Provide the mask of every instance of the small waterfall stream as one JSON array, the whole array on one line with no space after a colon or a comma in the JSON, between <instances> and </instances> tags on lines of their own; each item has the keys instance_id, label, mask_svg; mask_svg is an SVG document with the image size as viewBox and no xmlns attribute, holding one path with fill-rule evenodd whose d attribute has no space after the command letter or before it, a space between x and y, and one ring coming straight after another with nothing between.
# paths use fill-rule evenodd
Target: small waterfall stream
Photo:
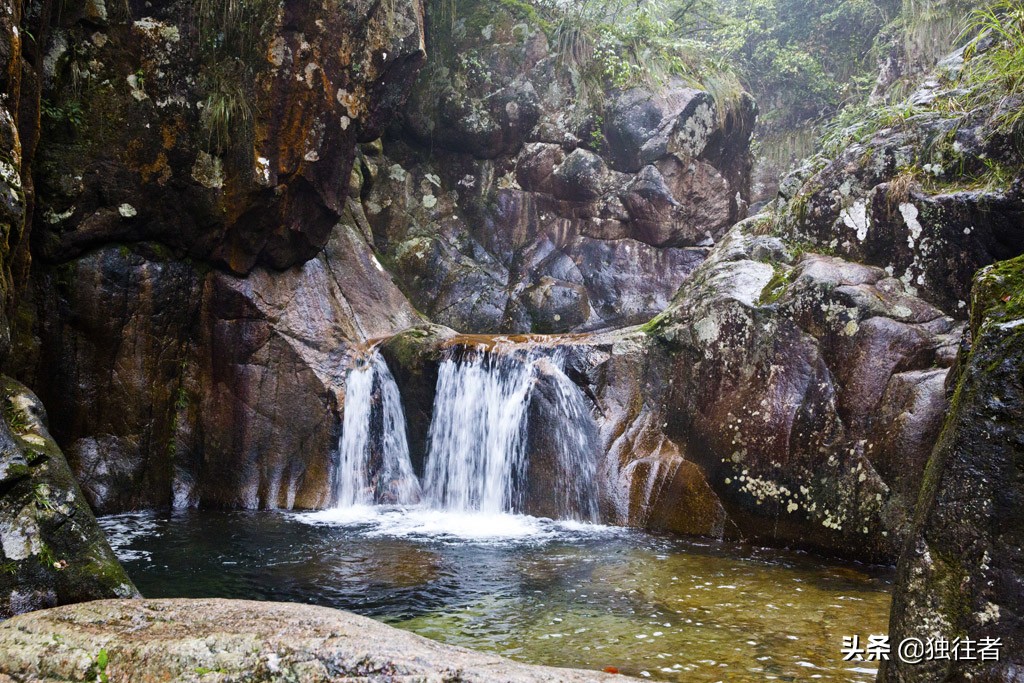
<instances>
[{"instance_id":1,"label":"small waterfall stream","mask_svg":"<svg viewBox=\"0 0 1024 683\"><path fill-rule=\"evenodd\" d=\"M430 432L425 489L430 505L451 511L495 513L528 511L531 505L558 519L597 520L596 469L596 444L585 426L591 422L582 393L563 372L564 356L539 347L495 346L491 350L450 348L441 364ZM542 424L529 425L531 407L541 407ZM533 504L533 498L545 498L545 504Z\"/></svg>"},{"instance_id":2,"label":"small waterfall stream","mask_svg":"<svg viewBox=\"0 0 1024 683\"><path fill-rule=\"evenodd\" d=\"M335 507L343 507L375 503L412 504L420 498L420 486L411 466L404 414L397 385L383 358L375 348L367 356L358 358L346 375L346 389L342 433L339 444L339 462L335 477Z\"/></svg>"},{"instance_id":3,"label":"small waterfall stream","mask_svg":"<svg viewBox=\"0 0 1024 683\"><path fill-rule=\"evenodd\" d=\"M440 368L430 432L425 486L430 503L435 507L458 511L505 512L519 507L521 488L516 485L524 476L527 431L526 426L528 398L534 380L532 364L506 354L469 352L462 358L456 358L456 349L450 349Z\"/></svg>"},{"instance_id":4,"label":"small waterfall stream","mask_svg":"<svg viewBox=\"0 0 1024 683\"><path fill-rule=\"evenodd\" d=\"M584 396L564 372L564 353L549 348L507 343L486 348L456 345L447 349L440 363L429 432L422 490L411 465L405 419L397 386L381 354L375 349L358 358L346 376L346 394L335 486L335 505L340 508L379 503L408 505L422 500L431 509L460 513L528 513L560 519L598 521L596 432Z\"/></svg>"}]
</instances>

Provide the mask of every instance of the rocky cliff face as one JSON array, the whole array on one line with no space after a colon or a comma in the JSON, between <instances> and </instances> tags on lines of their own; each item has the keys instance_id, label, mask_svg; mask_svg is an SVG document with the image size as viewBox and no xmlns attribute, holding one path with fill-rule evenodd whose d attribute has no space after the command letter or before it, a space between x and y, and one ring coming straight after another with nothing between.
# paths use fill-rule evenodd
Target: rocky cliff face
<instances>
[{"instance_id":1,"label":"rocky cliff face","mask_svg":"<svg viewBox=\"0 0 1024 683\"><path fill-rule=\"evenodd\" d=\"M888 274L903 281L907 288L956 318L966 319L973 275L980 267L1018 255L1024 242L1024 206L1019 179L1020 149L1015 136L992 123L1002 107L1020 105L1007 102L997 106L981 106L964 115L951 107L950 99L963 87L963 50L944 60L937 72L896 111L885 112L862 142L854 141L829 161L815 161L783 182L780 194L785 203L780 220L791 236L855 261L884 268Z\"/></svg>"},{"instance_id":2,"label":"rocky cliff face","mask_svg":"<svg viewBox=\"0 0 1024 683\"><path fill-rule=\"evenodd\" d=\"M676 79L651 87L599 93L596 105L548 39L535 15L482 2L458 4L460 15L446 43L435 45L431 65L422 75L401 118L384 139L383 155L365 156L361 201L377 247L411 301L433 320L465 332L553 333L641 323L662 310L685 278L705 258L708 249L745 211L749 181L749 143L756 111L752 100L744 94L737 103L717 102L707 93Z\"/></svg>"},{"instance_id":3,"label":"rocky cliff face","mask_svg":"<svg viewBox=\"0 0 1024 683\"><path fill-rule=\"evenodd\" d=\"M106 597L136 597L137 592L113 554L59 448L49 433L45 408L30 390L7 376L0 377L0 619L25 611L73 602ZM35 17L23 18L21 3L6 3L0 10L0 54L3 64L0 80L4 95L0 108L0 242L0 360L7 360L10 349L10 317L24 283L29 263L26 218L31 216L35 199L31 172L33 153L38 137L39 108L36 49L22 44L22 32L28 24L40 31L46 25Z\"/></svg>"},{"instance_id":4,"label":"rocky cliff face","mask_svg":"<svg viewBox=\"0 0 1024 683\"><path fill-rule=\"evenodd\" d=\"M356 3L343 9L303 0L253 2L241 10L231 3L152 2L133 6L123 0L74 2L56 15L43 62L45 144L39 149L40 229L35 233L36 252L48 262L65 262L104 244L155 241L174 251L246 274L258 263L280 269L305 262L321 250L344 211L355 144L378 137L424 59L421 3Z\"/></svg>"},{"instance_id":5,"label":"rocky cliff face","mask_svg":"<svg viewBox=\"0 0 1024 683\"><path fill-rule=\"evenodd\" d=\"M913 528L899 565L889 632L894 644L907 638L973 641L974 645L999 639L1000 659L966 658L926 661L915 666L894 660L884 663L878 680L903 682L945 680L1013 680L1021 671L1024 633L1024 605L1020 588L1024 579L1022 498L1021 475L1024 464L1024 337L1024 306L1024 256L981 270L974 282L971 315L971 345L958 358L951 409L929 463Z\"/></svg>"},{"instance_id":6,"label":"rocky cliff face","mask_svg":"<svg viewBox=\"0 0 1024 683\"><path fill-rule=\"evenodd\" d=\"M33 240L38 260L18 326L18 374L35 388L57 418L54 431L95 510L110 511L156 506L315 507L327 502L330 461L340 427L346 345L401 330L420 320L372 253L358 203L349 198L358 143L379 137L424 59L420 3L366 3L338 8L306 2L257 2L242 16L204 14L206 6L169 2L106 7L102 2L76 4L57 16L44 61L45 142L38 153L39 203Z\"/></svg>"},{"instance_id":7,"label":"rocky cliff face","mask_svg":"<svg viewBox=\"0 0 1024 683\"><path fill-rule=\"evenodd\" d=\"M1019 153L1006 135L992 133L985 111L956 122L941 111L887 127L790 177L767 212L745 222L753 101L721 102L679 80L611 92L596 105L564 68L536 17L476 3L452 25L452 44L435 45L430 68L413 83L424 59L423 10L417 1L345 5L259 0L246 20L178 2L71 2L36 35L43 141L32 157L36 191L29 197L16 136L8 135L8 236L3 275L7 293L18 291L10 369L37 391L54 417L53 432L93 508L105 512L157 506L318 507L327 504L351 346L378 339L403 392L414 456L423 457L440 347L458 332L546 332L571 355L571 376L591 403L592 435L600 444L603 519L647 528L793 544L870 560L893 560L907 533L928 457L948 407L945 385L963 333L971 276L977 268L1021 251L1020 180L957 187L957 177L989 178L990 164L1019 168ZM942 75L914 98L945 97L954 75ZM28 279L22 229L28 206L35 263Z\"/></svg>"}]
</instances>

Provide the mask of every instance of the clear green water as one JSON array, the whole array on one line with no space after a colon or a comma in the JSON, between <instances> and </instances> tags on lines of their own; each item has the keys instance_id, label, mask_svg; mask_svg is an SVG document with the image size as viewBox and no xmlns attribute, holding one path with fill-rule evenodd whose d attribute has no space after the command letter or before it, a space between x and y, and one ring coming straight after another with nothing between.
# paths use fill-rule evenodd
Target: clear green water
<instances>
[{"instance_id":1,"label":"clear green water","mask_svg":"<svg viewBox=\"0 0 1024 683\"><path fill-rule=\"evenodd\" d=\"M732 544L679 540L625 530L507 516L471 517L434 512L364 509L347 513L211 512L123 514L101 520L136 584L146 597L220 597L296 601L348 609L443 642L499 653L524 662L597 669L613 666L623 673L670 681L874 681L873 664L841 662L842 636L886 633L890 600L891 569L829 563L807 555Z\"/></svg>"}]
</instances>

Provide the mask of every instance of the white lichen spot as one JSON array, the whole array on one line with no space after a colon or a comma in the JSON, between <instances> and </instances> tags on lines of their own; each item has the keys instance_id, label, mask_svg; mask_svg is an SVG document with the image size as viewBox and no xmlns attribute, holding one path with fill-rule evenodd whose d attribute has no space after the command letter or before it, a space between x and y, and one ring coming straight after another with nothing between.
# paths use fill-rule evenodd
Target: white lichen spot
<instances>
[{"instance_id":1,"label":"white lichen spot","mask_svg":"<svg viewBox=\"0 0 1024 683\"><path fill-rule=\"evenodd\" d=\"M340 127L344 131L351 125L351 120L348 116L344 115L339 118Z\"/></svg>"},{"instance_id":2,"label":"white lichen spot","mask_svg":"<svg viewBox=\"0 0 1024 683\"><path fill-rule=\"evenodd\" d=\"M315 150L309 150L304 156L304 160L308 162L315 162L319 161L319 153Z\"/></svg>"},{"instance_id":3,"label":"white lichen spot","mask_svg":"<svg viewBox=\"0 0 1024 683\"><path fill-rule=\"evenodd\" d=\"M866 203L861 200L857 200L852 206L845 209L841 212L840 216L846 226L856 231L857 240L862 242L866 239L869 228L869 220Z\"/></svg>"},{"instance_id":4,"label":"white lichen spot","mask_svg":"<svg viewBox=\"0 0 1024 683\"><path fill-rule=\"evenodd\" d=\"M902 305L897 305L892 309L892 313L895 317L900 318L907 318L912 315L912 311L909 307Z\"/></svg>"},{"instance_id":5,"label":"white lichen spot","mask_svg":"<svg viewBox=\"0 0 1024 683\"><path fill-rule=\"evenodd\" d=\"M256 173L261 182L265 186L270 184L270 174L269 159L261 156L256 159Z\"/></svg>"},{"instance_id":6,"label":"white lichen spot","mask_svg":"<svg viewBox=\"0 0 1024 683\"><path fill-rule=\"evenodd\" d=\"M76 206L72 206L64 212L55 213L52 209L48 209L44 214L44 218L49 224L54 225L60 223L69 218L73 215L76 209Z\"/></svg>"},{"instance_id":7,"label":"white lichen spot","mask_svg":"<svg viewBox=\"0 0 1024 683\"><path fill-rule=\"evenodd\" d=\"M706 317L697 322L694 326L694 330L698 341L705 344L710 343L718 339L720 329L717 321L710 317Z\"/></svg>"},{"instance_id":8,"label":"white lichen spot","mask_svg":"<svg viewBox=\"0 0 1024 683\"><path fill-rule=\"evenodd\" d=\"M422 204L425 208L430 209L435 207L437 203L437 199L435 195L431 194L423 195Z\"/></svg>"},{"instance_id":9,"label":"white lichen spot","mask_svg":"<svg viewBox=\"0 0 1024 683\"><path fill-rule=\"evenodd\" d=\"M393 180L399 182L404 182L408 174L401 165L396 163L389 167L389 177Z\"/></svg>"},{"instance_id":10,"label":"white lichen spot","mask_svg":"<svg viewBox=\"0 0 1024 683\"><path fill-rule=\"evenodd\" d=\"M206 152L200 151L193 166L191 174L193 179L201 185L209 189L219 189L223 187L224 181L222 162L220 158L212 156Z\"/></svg>"},{"instance_id":11,"label":"white lichen spot","mask_svg":"<svg viewBox=\"0 0 1024 683\"><path fill-rule=\"evenodd\" d=\"M281 67L285 60L288 49L283 36L276 36L270 44L268 51L268 60L276 67Z\"/></svg>"},{"instance_id":12,"label":"white lichen spot","mask_svg":"<svg viewBox=\"0 0 1024 683\"><path fill-rule=\"evenodd\" d=\"M914 248L916 240L918 240L922 232L922 226L918 220L919 212L916 206L910 203L900 203L899 210L909 230L908 241L908 247Z\"/></svg>"},{"instance_id":13,"label":"white lichen spot","mask_svg":"<svg viewBox=\"0 0 1024 683\"><path fill-rule=\"evenodd\" d=\"M118 211L120 215L124 218L131 218L137 216L137 211L135 207L127 203L123 203L118 207Z\"/></svg>"},{"instance_id":14,"label":"white lichen spot","mask_svg":"<svg viewBox=\"0 0 1024 683\"><path fill-rule=\"evenodd\" d=\"M137 74L130 74L126 79L130 89L132 97L138 101L142 101L149 98L145 91L142 83Z\"/></svg>"},{"instance_id":15,"label":"white lichen spot","mask_svg":"<svg viewBox=\"0 0 1024 683\"><path fill-rule=\"evenodd\" d=\"M847 322L842 331L843 335L852 337L856 335L859 329L859 326L856 320L851 320Z\"/></svg>"},{"instance_id":16,"label":"white lichen spot","mask_svg":"<svg viewBox=\"0 0 1024 683\"><path fill-rule=\"evenodd\" d=\"M314 74L320 67L315 63L310 62L304 69L303 79L308 89L312 89L314 84Z\"/></svg>"},{"instance_id":17,"label":"white lichen spot","mask_svg":"<svg viewBox=\"0 0 1024 683\"><path fill-rule=\"evenodd\" d=\"M991 602L987 602L983 610L976 613L976 617L979 624L993 623L999 621L1000 617L1000 610L999 606Z\"/></svg>"},{"instance_id":18,"label":"white lichen spot","mask_svg":"<svg viewBox=\"0 0 1024 683\"><path fill-rule=\"evenodd\" d=\"M436 187L440 188L441 186L440 178L435 174L427 173L425 175L425 179Z\"/></svg>"}]
</instances>

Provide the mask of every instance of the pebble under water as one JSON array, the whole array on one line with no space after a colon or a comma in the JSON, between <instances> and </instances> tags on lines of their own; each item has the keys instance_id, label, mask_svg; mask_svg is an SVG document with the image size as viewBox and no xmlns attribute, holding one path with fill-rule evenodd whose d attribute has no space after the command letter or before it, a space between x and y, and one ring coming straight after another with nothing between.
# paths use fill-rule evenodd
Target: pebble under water
<instances>
[{"instance_id":1,"label":"pebble under water","mask_svg":"<svg viewBox=\"0 0 1024 683\"><path fill-rule=\"evenodd\" d=\"M661 537L625 529L507 515L468 515L435 510L364 507L311 513L199 511L116 515L100 520L132 579L146 597L219 597L304 602L351 610L447 643L493 652L524 662L591 669L617 668L621 673L667 681L874 681L875 663L841 661L842 636L887 633L892 569L830 563L808 555L727 543Z\"/></svg>"}]
</instances>

